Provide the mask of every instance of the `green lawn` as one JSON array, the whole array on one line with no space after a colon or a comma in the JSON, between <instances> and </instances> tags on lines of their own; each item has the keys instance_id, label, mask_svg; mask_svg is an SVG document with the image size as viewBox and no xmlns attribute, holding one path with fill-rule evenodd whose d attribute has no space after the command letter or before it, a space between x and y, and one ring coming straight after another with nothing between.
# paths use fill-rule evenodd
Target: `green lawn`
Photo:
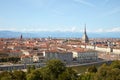
<instances>
[{"instance_id":1,"label":"green lawn","mask_svg":"<svg viewBox=\"0 0 120 80\"><path fill-rule=\"evenodd\" d=\"M85 70L89 69L87 68L93 65L92 63L92 65L88 65L80 66L75 66L71 68L76 71L78 73L83 73L87 71ZM95 64L93 64L97 67L95 68L99 68L102 64L106 63L104 62L105 63Z\"/></svg>"}]
</instances>

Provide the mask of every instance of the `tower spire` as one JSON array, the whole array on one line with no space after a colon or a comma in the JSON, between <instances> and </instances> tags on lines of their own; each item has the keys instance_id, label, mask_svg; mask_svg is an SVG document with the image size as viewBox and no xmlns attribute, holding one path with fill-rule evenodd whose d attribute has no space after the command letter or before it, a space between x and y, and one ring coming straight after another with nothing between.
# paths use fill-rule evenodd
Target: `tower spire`
<instances>
[{"instance_id":1,"label":"tower spire","mask_svg":"<svg viewBox=\"0 0 120 80\"><path fill-rule=\"evenodd\" d=\"M85 23L84 30L84 34L86 34L86 25Z\"/></svg>"},{"instance_id":2,"label":"tower spire","mask_svg":"<svg viewBox=\"0 0 120 80\"><path fill-rule=\"evenodd\" d=\"M21 33L20 39L24 38L23 37Z\"/></svg>"},{"instance_id":3,"label":"tower spire","mask_svg":"<svg viewBox=\"0 0 120 80\"><path fill-rule=\"evenodd\" d=\"M85 23L84 29L84 33L82 37L82 42L84 43L88 43L89 41L86 31L86 25Z\"/></svg>"}]
</instances>

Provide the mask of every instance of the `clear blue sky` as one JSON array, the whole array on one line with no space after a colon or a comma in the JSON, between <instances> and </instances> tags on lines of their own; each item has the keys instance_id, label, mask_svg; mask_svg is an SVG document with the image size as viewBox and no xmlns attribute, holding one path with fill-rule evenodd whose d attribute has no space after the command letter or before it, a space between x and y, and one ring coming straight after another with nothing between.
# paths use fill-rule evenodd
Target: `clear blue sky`
<instances>
[{"instance_id":1,"label":"clear blue sky","mask_svg":"<svg viewBox=\"0 0 120 80\"><path fill-rule=\"evenodd\" d=\"M87 26L87 30L90 32L109 32L120 31L120 0L0 0L0 30L4 30L23 31L65 31L74 31L78 32L83 30L85 23Z\"/></svg>"}]
</instances>

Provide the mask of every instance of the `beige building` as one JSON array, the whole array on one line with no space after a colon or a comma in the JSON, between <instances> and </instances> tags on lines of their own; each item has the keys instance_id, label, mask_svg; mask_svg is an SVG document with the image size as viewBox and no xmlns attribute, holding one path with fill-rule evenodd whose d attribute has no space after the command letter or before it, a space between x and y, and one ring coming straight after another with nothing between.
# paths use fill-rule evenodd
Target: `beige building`
<instances>
[{"instance_id":1,"label":"beige building","mask_svg":"<svg viewBox=\"0 0 120 80\"><path fill-rule=\"evenodd\" d=\"M75 61L76 61L80 63L83 63L94 62L98 60L98 55L96 51L91 50L87 50L79 48L79 49L76 50L76 49L72 51L73 55L74 62Z\"/></svg>"},{"instance_id":2,"label":"beige building","mask_svg":"<svg viewBox=\"0 0 120 80\"><path fill-rule=\"evenodd\" d=\"M45 62L45 59L43 53L38 53L34 55L33 56L33 62L39 62L40 63Z\"/></svg>"},{"instance_id":3,"label":"beige building","mask_svg":"<svg viewBox=\"0 0 120 80\"><path fill-rule=\"evenodd\" d=\"M73 59L73 55L72 52L70 52L58 51L50 52L52 51L48 52L45 52L45 58L46 60L57 59L61 60L63 62L67 63L71 63Z\"/></svg>"},{"instance_id":4,"label":"beige building","mask_svg":"<svg viewBox=\"0 0 120 80\"><path fill-rule=\"evenodd\" d=\"M21 58L21 63L29 64L33 63L33 59L31 55L22 55Z\"/></svg>"}]
</instances>

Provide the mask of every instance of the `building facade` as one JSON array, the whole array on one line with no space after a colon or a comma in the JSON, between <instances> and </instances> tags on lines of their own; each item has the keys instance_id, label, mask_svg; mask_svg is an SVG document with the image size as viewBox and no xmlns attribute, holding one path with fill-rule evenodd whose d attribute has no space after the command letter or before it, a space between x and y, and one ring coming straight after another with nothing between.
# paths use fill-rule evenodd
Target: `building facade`
<instances>
[{"instance_id":1,"label":"building facade","mask_svg":"<svg viewBox=\"0 0 120 80\"><path fill-rule=\"evenodd\" d=\"M54 59L58 59L62 61L63 62L67 63L71 63L73 59L73 55L72 52L45 52L45 58L46 62L48 60Z\"/></svg>"},{"instance_id":2,"label":"building facade","mask_svg":"<svg viewBox=\"0 0 120 80\"><path fill-rule=\"evenodd\" d=\"M73 56L74 60L80 63L84 63L95 62L98 60L98 53L95 51L87 50L89 51L75 51L71 52L73 53Z\"/></svg>"}]
</instances>

